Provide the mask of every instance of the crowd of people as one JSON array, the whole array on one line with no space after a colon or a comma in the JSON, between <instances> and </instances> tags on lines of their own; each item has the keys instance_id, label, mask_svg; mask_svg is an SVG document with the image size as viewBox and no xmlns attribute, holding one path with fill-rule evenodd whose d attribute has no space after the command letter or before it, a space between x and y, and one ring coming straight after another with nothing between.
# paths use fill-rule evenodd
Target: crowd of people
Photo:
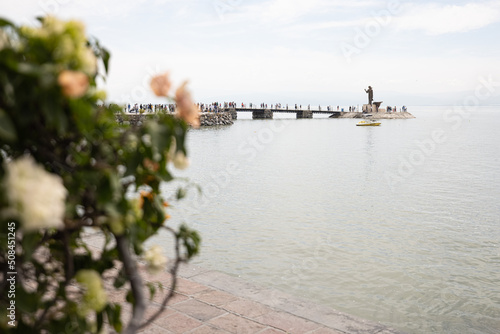
<instances>
[{"instance_id":1,"label":"crowd of people","mask_svg":"<svg viewBox=\"0 0 500 334\"><path fill-rule=\"evenodd\" d=\"M141 114L146 113L152 113L161 111L174 112L176 107L175 104L140 104L136 103L132 105L130 103L126 105L125 109L126 112L131 113Z\"/></svg>"},{"instance_id":2,"label":"crowd of people","mask_svg":"<svg viewBox=\"0 0 500 334\"><path fill-rule=\"evenodd\" d=\"M393 107L389 106L387 108L387 112L397 112L397 110L398 110L396 106ZM403 105L399 110L399 112L405 112L407 111L407 107Z\"/></svg>"},{"instance_id":3,"label":"crowd of people","mask_svg":"<svg viewBox=\"0 0 500 334\"><path fill-rule=\"evenodd\" d=\"M313 107L309 104L303 108L302 104L295 104L293 108L286 104L277 103L273 104L262 103L258 104L250 103L247 104L243 102L239 105L234 102L224 102L222 103L216 102L206 104L204 103L198 104L202 112L217 112L223 109L232 108L259 109L289 110L304 110L305 107L308 110L323 110L330 111L334 111L334 107L330 105L325 107L325 106L318 105L318 107ZM350 106L348 111L354 111L358 109L354 106ZM337 106L337 111L340 111L340 106ZM344 107L341 110L344 111Z\"/></svg>"},{"instance_id":4,"label":"crowd of people","mask_svg":"<svg viewBox=\"0 0 500 334\"><path fill-rule=\"evenodd\" d=\"M288 104L283 105L279 103L269 105L265 103L261 103L258 105L252 103L246 104L242 102L241 106L237 106L236 102L213 102L211 103L197 103L196 105L201 112L219 112L231 108L235 108L264 109L289 110L303 110L302 104L295 104L293 108L289 108ZM136 103L132 105L129 103L125 108L128 113L151 113L163 111L174 113L176 106L175 104L140 104ZM350 112L357 112L360 107L352 106L344 108L337 105L336 110L343 112L348 110ZM389 106L385 109L389 112L397 112L398 108ZM324 110L324 106L319 105L318 107L312 109L320 111ZM326 111L334 111L334 107L330 105L326 107ZM407 107L403 106L398 110L401 112L407 112ZM311 110L311 105L307 104L307 110Z\"/></svg>"}]
</instances>

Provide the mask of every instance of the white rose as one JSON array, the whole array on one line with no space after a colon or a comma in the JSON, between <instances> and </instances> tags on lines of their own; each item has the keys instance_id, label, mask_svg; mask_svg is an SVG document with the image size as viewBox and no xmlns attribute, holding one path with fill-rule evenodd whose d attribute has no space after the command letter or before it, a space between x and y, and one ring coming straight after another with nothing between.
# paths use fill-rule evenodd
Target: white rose
<instances>
[{"instance_id":1,"label":"white rose","mask_svg":"<svg viewBox=\"0 0 500 334\"><path fill-rule=\"evenodd\" d=\"M79 56L81 64L81 67L82 71L91 76L92 76L96 73L97 69L97 60L92 50L91 49L86 47L83 51L80 51Z\"/></svg>"},{"instance_id":2,"label":"white rose","mask_svg":"<svg viewBox=\"0 0 500 334\"><path fill-rule=\"evenodd\" d=\"M63 227L63 219L65 212L65 200L67 192L60 177L56 175L48 173L44 168L36 164L32 157L24 156L8 163L6 166L6 173L4 181L4 185L8 200L14 214L21 220L22 228L27 231L32 231L45 228L58 228Z\"/></svg>"},{"instance_id":3,"label":"white rose","mask_svg":"<svg viewBox=\"0 0 500 334\"><path fill-rule=\"evenodd\" d=\"M176 168L180 170L186 169L189 165L190 164L189 160L182 151L177 151L173 159L173 163L175 167Z\"/></svg>"},{"instance_id":4,"label":"white rose","mask_svg":"<svg viewBox=\"0 0 500 334\"><path fill-rule=\"evenodd\" d=\"M161 247L157 245L153 245L149 250L145 251L143 258L147 262L147 266L149 271L154 274L158 273L162 271L166 268L167 261L168 261L167 257L163 255L163 252Z\"/></svg>"}]
</instances>

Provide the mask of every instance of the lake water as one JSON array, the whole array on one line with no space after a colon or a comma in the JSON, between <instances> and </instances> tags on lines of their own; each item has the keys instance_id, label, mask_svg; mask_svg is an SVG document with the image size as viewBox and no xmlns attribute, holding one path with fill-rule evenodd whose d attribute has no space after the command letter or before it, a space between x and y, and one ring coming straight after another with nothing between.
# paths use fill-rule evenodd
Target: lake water
<instances>
[{"instance_id":1,"label":"lake water","mask_svg":"<svg viewBox=\"0 0 500 334\"><path fill-rule=\"evenodd\" d=\"M190 131L188 138L191 168L176 174L200 185L205 192L200 196L194 190L171 210L172 224L183 220L199 231L203 239L201 254L192 263L228 273L267 287L273 287L351 314L413 333L500 333L500 107L480 107L467 114L445 107L413 107L408 110L418 118L407 120L383 120L381 127L355 127L355 119L329 119L319 115L312 119L295 120L295 114L275 114L275 120L251 120L250 113L238 113L238 119L233 126L206 128ZM165 246L169 242L164 235L158 237Z\"/></svg>"}]
</instances>

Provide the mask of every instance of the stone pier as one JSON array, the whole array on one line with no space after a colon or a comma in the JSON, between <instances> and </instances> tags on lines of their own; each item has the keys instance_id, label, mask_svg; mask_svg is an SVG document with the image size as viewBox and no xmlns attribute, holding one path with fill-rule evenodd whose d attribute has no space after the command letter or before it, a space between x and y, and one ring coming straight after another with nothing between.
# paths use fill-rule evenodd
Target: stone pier
<instances>
[{"instance_id":1,"label":"stone pier","mask_svg":"<svg viewBox=\"0 0 500 334\"><path fill-rule=\"evenodd\" d=\"M298 110L296 114L296 118L298 119L307 118L313 118L313 114L311 110Z\"/></svg>"},{"instance_id":2,"label":"stone pier","mask_svg":"<svg viewBox=\"0 0 500 334\"><path fill-rule=\"evenodd\" d=\"M231 115L232 119L232 120L236 120L237 118L237 112L235 108L231 108L227 109L227 112Z\"/></svg>"},{"instance_id":3,"label":"stone pier","mask_svg":"<svg viewBox=\"0 0 500 334\"><path fill-rule=\"evenodd\" d=\"M252 112L252 118L255 119L273 119L273 113L270 109L267 109L263 110L256 110Z\"/></svg>"},{"instance_id":4,"label":"stone pier","mask_svg":"<svg viewBox=\"0 0 500 334\"><path fill-rule=\"evenodd\" d=\"M229 125L233 124L233 120L232 116L230 112L206 112L204 113L200 113L200 125L203 126Z\"/></svg>"}]
</instances>

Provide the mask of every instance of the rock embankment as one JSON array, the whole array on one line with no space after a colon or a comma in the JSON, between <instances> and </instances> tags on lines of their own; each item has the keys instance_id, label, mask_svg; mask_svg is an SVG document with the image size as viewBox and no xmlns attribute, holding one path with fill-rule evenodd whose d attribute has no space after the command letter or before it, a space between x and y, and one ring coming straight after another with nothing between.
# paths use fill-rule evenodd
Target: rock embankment
<instances>
[{"instance_id":1,"label":"rock embankment","mask_svg":"<svg viewBox=\"0 0 500 334\"><path fill-rule=\"evenodd\" d=\"M229 125L233 124L232 115L228 112L206 112L200 114L200 125L203 126Z\"/></svg>"},{"instance_id":2,"label":"rock embankment","mask_svg":"<svg viewBox=\"0 0 500 334\"><path fill-rule=\"evenodd\" d=\"M232 116L230 112L220 112L216 113L212 112L205 113L200 113L200 125L203 126L231 125L233 122ZM146 118L150 118L156 116L153 114L117 114L116 117L117 122L121 124L129 124L133 126L141 126L145 122Z\"/></svg>"},{"instance_id":3,"label":"rock embankment","mask_svg":"<svg viewBox=\"0 0 500 334\"><path fill-rule=\"evenodd\" d=\"M340 115L333 115L329 118L356 118L379 119L409 119L416 118L411 113L407 112L388 112L382 111L380 112L368 114L372 116L365 116L368 115L361 112L341 112Z\"/></svg>"},{"instance_id":4,"label":"rock embankment","mask_svg":"<svg viewBox=\"0 0 500 334\"><path fill-rule=\"evenodd\" d=\"M129 124L133 126L140 126L145 122L147 115L145 114L116 114L116 119L119 124Z\"/></svg>"}]
</instances>

